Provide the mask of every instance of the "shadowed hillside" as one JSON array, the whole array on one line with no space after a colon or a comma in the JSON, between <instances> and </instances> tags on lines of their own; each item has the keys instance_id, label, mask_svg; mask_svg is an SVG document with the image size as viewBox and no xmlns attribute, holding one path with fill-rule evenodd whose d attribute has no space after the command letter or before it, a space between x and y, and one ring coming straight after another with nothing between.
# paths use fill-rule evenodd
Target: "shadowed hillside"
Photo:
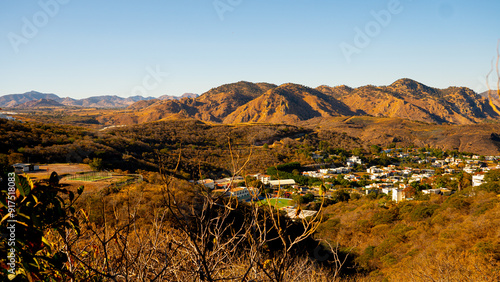
<instances>
[{"instance_id":1,"label":"shadowed hillside","mask_svg":"<svg viewBox=\"0 0 500 282\"><path fill-rule=\"evenodd\" d=\"M486 155L495 155L500 153L500 138L498 134L500 130L499 124L490 123L457 125L444 124L440 125L416 121L412 121L399 118L353 117L341 117L339 118L318 118L301 122L300 125L314 130L320 132L326 130L340 133L344 133L354 138L358 138L363 143L387 146L393 143L402 146L408 146L413 145L419 147L423 147L427 146L447 150L456 150L464 152L473 152Z\"/></svg>"}]
</instances>

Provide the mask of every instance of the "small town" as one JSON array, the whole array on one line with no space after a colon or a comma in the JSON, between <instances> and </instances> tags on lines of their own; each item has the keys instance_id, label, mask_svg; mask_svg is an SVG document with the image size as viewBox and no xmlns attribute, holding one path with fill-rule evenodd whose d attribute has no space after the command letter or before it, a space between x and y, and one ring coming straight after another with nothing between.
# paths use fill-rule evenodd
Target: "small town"
<instances>
[{"instance_id":1,"label":"small town","mask_svg":"<svg viewBox=\"0 0 500 282\"><path fill-rule=\"evenodd\" d=\"M380 152L385 157L390 159L394 162L386 166L378 165L370 165L358 156L354 155L347 158L341 167L336 167L328 164L300 166L297 162L291 165L296 169L291 173L298 177L298 169L303 169L299 174L316 183L316 185L305 185L293 178L279 179L268 174L261 173L217 179L204 179L196 182L207 187L214 193L221 193L229 197L235 197L241 201L268 201L287 211L295 211L299 205L320 200L321 195L331 199L339 191L346 192L353 199L368 196L373 198L386 197L395 202L416 200L431 194L449 196L462 189L460 180L469 176L471 187L477 187L484 183L485 174L489 171L500 169L498 162L500 156L483 156L471 154L462 154L444 157L433 156L431 152L415 149L388 149ZM322 161L321 155L317 153L312 153L311 158ZM313 170L309 168L315 166L323 167ZM329 156L329 158L339 158L339 156ZM294 218L295 212L290 213ZM310 216L316 211L311 211ZM319 209L318 205L314 206Z\"/></svg>"},{"instance_id":2,"label":"small town","mask_svg":"<svg viewBox=\"0 0 500 282\"><path fill-rule=\"evenodd\" d=\"M262 1L224 0L200 1L100 1L39 0L35 1L0 1L3 69L0 92L0 281L44 281L301 282L500 281L500 1Z\"/></svg>"}]
</instances>

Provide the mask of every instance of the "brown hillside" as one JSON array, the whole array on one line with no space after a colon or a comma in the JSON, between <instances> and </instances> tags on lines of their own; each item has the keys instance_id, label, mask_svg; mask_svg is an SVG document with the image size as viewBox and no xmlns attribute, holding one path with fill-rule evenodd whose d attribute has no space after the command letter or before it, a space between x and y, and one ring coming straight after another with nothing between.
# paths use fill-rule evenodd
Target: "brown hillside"
<instances>
[{"instance_id":1,"label":"brown hillside","mask_svg":"<svg viewBox=\"0 0 500 282\"><path fill-rule=\"evenodd\" d=\"M136 102L133 104L127 107L127 109L134 110L140 110L148 107L160 101L158 100L160 99L154 99L150 100L143 100Z\"/></svg>"},{"instance_id":2,"label":"brown hillside","mask_svg":"<svg viewBox=\"0 0 500 282\"><path fill-rule=\"evenodd\" d=\"M293 123L318 117L353 116L366 116L399 118L430 123L469 124L481 123L486 120L497 119L498 115L493 111L487 100L468 88L460 87L451 87L444 89L433 88L409 79L401 79L388 86L375 87L370 85L352 89L345 85L334 87L320 86L315 89L295 84L284 84L280 86L264 83L239 82L220 86L212 89L197 98L189 98L178 100L165 100L154 102L138 102L129 107L127 111L101 119L113 122L149 122L177 116L219 123L259 122Z\"/></svg>"},{"instance_id":3,"label":"brown hillside","mask_svg":"<svg viewBox=\"0 0 500 282\"><path fill-rule=\"evenodd\" d=\"M131 124L128 122L139 123L159 120L167 118L170 119L177 117L186 118L195 118L205 121L220 122L237 108L258 97L268 90L278 86L266 83L253 83L241 81L236 83L227 84L210 90L196 98L186 98L178 100L158 100L154 103L143 101L139 101L128 107L130 111L117 115L112 115L106 119L109 123L113 122L117 124Z\"/></svg>"},{"instance_id":4,"label":"brown hillside","mask_svg":"<svg viewBox=\"0 0 500 282\"><path fill-rule=\"evenodd\" d=\"M197 100L201 104L198 108L199 113L195 117L203 120L220 122L239 107L260 96L267 91L278 86L266 83L257 83L257 84L241 81L236 83L223 85L212 89L200 96Z\"/></svg>"},{"instance_id":5,"label":"brown hillside","mask_svg":"<svg viewBox=\"0 0 500 282\"><path fill-rule=\"evenodd\" d=\"M256 122L270 122L274 123L285 122L296 122L302 120L306 120L317 117L328 117L344 115L352 115L354 114L344 105L332 97L324 94L314 89L295 84L284 84L276 88L270 90L261 96L242 106L228 116L223 123Z\"/></svg>"},{"instance_id":6,"label":"brown hillside","mask_svg":"<svg viewBox=\"0 0 500 282\"><path fill-rule=\"evenodd\" d=\"M447 150L456 150L466 152L473 152L484 155L498 155L500 152L500 124L490 123L459 125L449 125L445 124L439 125L416 121L412 121L400 118L353 117L337 117L335 118L317 118L301 122L300 125L307 127L319 132L327 130L340 133L344 133L351 137L358 138L362 143L369 144L376 144L384 146L395 143L401 146L405 146L414 145L418 147L423 147L427 146Z\"/></svg>"},{"instance_id":7,"label":"brown hillside","mask_svg":"<svg viewBox=\"0 0 500 282\"><path fill-rule=\"evenodd\" d=\"M344 103L354 112L363 112L372 116L385 117L395 117L427 122L461 124L470 124L479 122L484 119L492 118L496 118L497 116L484 98L478 95L473 91L467 88L459 87L450 87L446 89L440 89L432 88L418 82L408 79L401 79L386 87L365 86L354 89L344 86L333 87L323 86L316 88L325 94L330 95L340 100Z\"/></svg>"},{"instance_id":8,"label":"brown hillside","mask_svg":"<svg viewBox=\"0 0 500 282\"><path fill-rule=\"evenodd\" d=\"M18 108L40 108L51 107L49 108L56 107L64 107L66 106L56 101L49 99L41 98L41 99L29 101L22 104L15 106Z\"/></svg>"}]
</instances>

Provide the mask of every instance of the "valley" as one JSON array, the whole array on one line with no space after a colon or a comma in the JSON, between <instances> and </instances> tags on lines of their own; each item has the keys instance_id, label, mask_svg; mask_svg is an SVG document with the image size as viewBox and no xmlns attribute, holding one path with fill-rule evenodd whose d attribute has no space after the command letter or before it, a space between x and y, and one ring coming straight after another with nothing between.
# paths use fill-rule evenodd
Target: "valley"
<instances>
[{"instance_id":1,"label":"valley","mask_svg":"<svg viewBox=\"0 0 500 282\"><path fill-rule=\"evenodd\" d=\"M302 262L310 266L300 275L311 279L349 281L397 280L402 277L424 281L426 276L461 279L465 274L478 280L485 271L489 280L498 278L498 239L493 231L499 223L495 215L500 207L499 195L500 127L498 117L485 98L465 88L434 89L406 78L384 87L367 86L354 89L344 86L311 88L291 83L278 86L273 84L240 82L217 87L197 97L144 99L125 105L121 102L110 107L66 105L46 97L23 102L20 106L2 108L3 112L0 122L0 167L6 174L14 164L25 166L36 164L41 170L17 174L16 178L37 200L53 189L72 205L72 229L77 220L86 230L69 244L76 249L111 232L122 241L102 241L96 248L110 249L116 255L122 252L136 252L135 256L142 256L145 250L155 257L160 255L155 247L132 250L145 235L157 240L176 240L181 246L189 246L185 236L201 236L196 227L204 227L202 218L212 212L211 241L235 244L234 248L261 256L257 263L235 252L228 252L234 260L222 262L239 276L247 266L256 270L255 277L271 276L268 269L287 278L295 272L291 269ZM122 271L150 272L136 267L133 257L113 258L104 253L90 256L74 252L71 256L97 266L99 259L106 259ZM183 261L181 253L166 245L160 247L173 253L172 267L154 268L165 278L174 275L194 275L177 268L197 264ZM224 253L217 251L202 255L194 248L187 251L209 259L218 258ZM246 230L258 230L268 224L271 229L257 233L260 239L253 241ZM430 264L454 273L444 276ZM212 249L212 243L200 241L195 244ZM475 268L461 266L472 259L476 262ZM109 275L105 269L93 272L95 276ZM160 212L168 215L166 219L157 219ZM290 248L290 253L282 253L284 245ZM158 225L167 224L166 233ZM482 234L479 238L466 230Z\"/></svg>"}]
</instances>

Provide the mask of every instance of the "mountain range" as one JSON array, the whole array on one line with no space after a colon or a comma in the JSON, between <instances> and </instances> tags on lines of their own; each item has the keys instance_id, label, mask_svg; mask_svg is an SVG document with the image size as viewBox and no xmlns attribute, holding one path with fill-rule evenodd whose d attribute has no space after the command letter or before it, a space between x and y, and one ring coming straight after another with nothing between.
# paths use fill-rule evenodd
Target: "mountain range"
<instances>
[{"instance_id":1,"label":"mountain range","mask_svg":"<svg viewBox=\"0 0 500 282\"><path fill-rule=\"evenodd\" d=\"M267 83L256 83L241 81L216 87L200 95L187 93L180 97L164 95L158 98L137 96L125 98L114 96L99 96L82 99L62 98L54 94L46 94L33 91L22 94L7 95L0 97L0 107L17 108L57 107L126 108L125 110L108 112L96 118L103 124L133 124L167 119L192 118L208 122L229 124L240 123L297 123L318 118L325 118L358 116L400 118L409 120L440 124L473 124L491 120L496 120L500 117L489 104L487 92L479 94L468 88L462 87L449 87L445 89L434 88L404 77L387 86L376 86L370 85L354 88L343 85L333 87L325 85L314 88L292 83L278 85Z\"/></svg>"},{"instance_id":2,"label":"mountain range","mask_svg":"<svg viewBox=\"0 0 500 282\"><path fill-rule=\"evenodd\" d=\"M120 97L115 95L96 96L82 99L76 99L68 97L62 98L54 94L41 93L35 91L31 91L21 94L12 94L0 96L0 107L5 108L27 108L50 107L60 107L69 106L91 108L125 108L139 101L160 100L173 100L187 98L194 98L199 96L196 94L190 93L186 93L179 97L175 96L164 95L157 98L153 97L132 96L127 98Z\"/></svg>"},{"instance_id":3,"label":"mountain range","mask_svg":"<svg viewBox=\"0 0 500 282\"><path fill-rule=\"evenodd\" d=\"M465 87L449 87L445 89L434 88L404 77L387 86L374 86L370 85L354 88L343 85L334 87L324 85L314 88L292 83L277 85L266 83L254 83L242 81L217 87L210 90L195 98L176 100L161 100L139 101L129 106L127 111L101 117L101 122L115 124L127 124L179 118L195 118L203 121L228 124L252 122L265 123L296 123L317 118L326 118L348 116L365 116L399 118L437 124L474 124L489 120L495 120L500 117L491 107L486 98Z\"/></svg>"}]
</instances>

